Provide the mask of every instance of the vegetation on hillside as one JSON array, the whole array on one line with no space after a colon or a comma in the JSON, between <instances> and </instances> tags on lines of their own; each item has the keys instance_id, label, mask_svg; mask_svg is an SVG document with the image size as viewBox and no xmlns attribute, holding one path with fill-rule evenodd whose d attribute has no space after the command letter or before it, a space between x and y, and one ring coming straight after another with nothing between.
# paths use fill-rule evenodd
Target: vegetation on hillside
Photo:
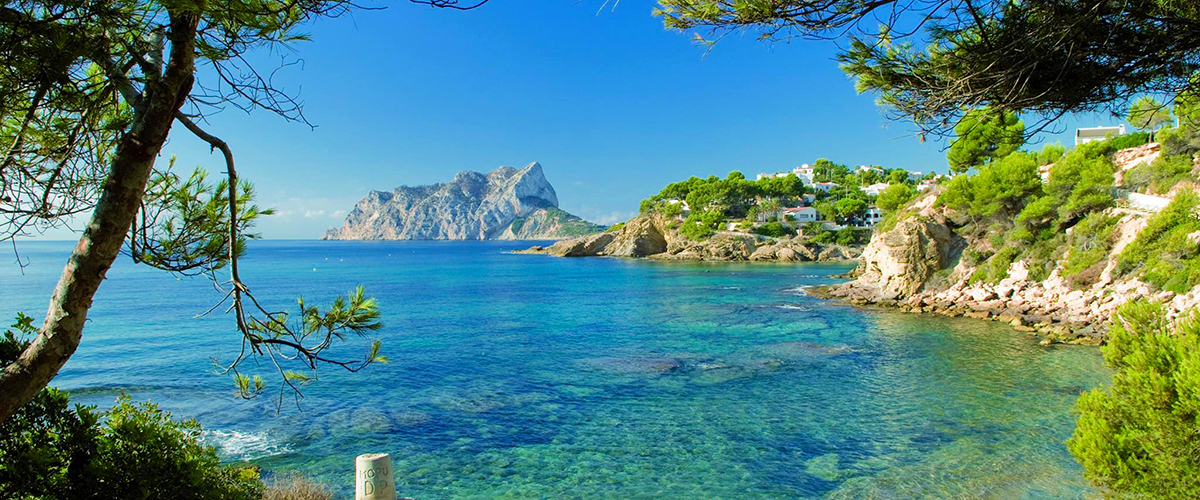
<instances>
[{"instance_id":1,"label":"vegetation on hillside","mask_svg":"<svg viewBox=\"0 0 1200 500\"><path fill-rule=\"evenodd\" d=\"M1077 400L1078 424L1066 446L1083 466L1085 476L1115 498L1175 499L1200 498L1200 441L1196 440L1197 424L1200 420L1200 312L1194 311L1177 322L1170 321L1160 303L1139 301L1123 305L1116 314L1109 333L1108 344L1102 348L1106 362L1115 371L1111 387L1087 391Z\"/></svg>"},{"instance_id":2,"label":"vegetation on hillside","mask_svg":"<svg viewBox=\"0 0 1200 500\"><path fill-rule=\"evenodd\" d=\"M781 207L798 205L805 194L815 197L812 207L826 220L844 224L854 224L863 218L867 209L877 198L863 192L859 187L886 182L892 185L878 196L889 207L899 206L915 196L916 190L907 170L899 169L853 169L821 157L813 165L815 182L833 182L839 184L826 192L806 187L795 174L748 181L741 172L733 171L724 179L714 176L703 178L693 177L684 181L672 183L640 204L641 213L655 213L669 217L681 216L685 201L691 211L681 225L681 231L691 238L699 240L709 237L717 231L720 223L729 220L742 221L742 227L751 228L758 234L777 237L798 234L794 221L782 220L777 215ZM765 224L755 228L755 222L761 214L767 214Z\"/></svg>"}]
</instances>

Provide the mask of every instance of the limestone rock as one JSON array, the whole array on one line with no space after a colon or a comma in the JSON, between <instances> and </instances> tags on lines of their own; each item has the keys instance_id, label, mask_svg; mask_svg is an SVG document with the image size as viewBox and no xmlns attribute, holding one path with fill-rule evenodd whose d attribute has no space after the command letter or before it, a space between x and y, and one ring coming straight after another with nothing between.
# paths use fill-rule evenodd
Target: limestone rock
<instances>
[{"instance_id":1,"label":"limestone rock","mask_svg":"<svg viewBox=\"0 0 1200 500\"><path fill-rule=\"evenodd\" d=\"M468 171L460 172L451 182L424 186L401 186L390 192L372 191L354 207L341 227L329 230L323 239L386 240L422 240L549 239L598 232L604 228L584 221L557 208L558 200L553 188L545 178L541 165L535 162L523 168L500 167L486 174Z\"/></svg>"}]
</instances>

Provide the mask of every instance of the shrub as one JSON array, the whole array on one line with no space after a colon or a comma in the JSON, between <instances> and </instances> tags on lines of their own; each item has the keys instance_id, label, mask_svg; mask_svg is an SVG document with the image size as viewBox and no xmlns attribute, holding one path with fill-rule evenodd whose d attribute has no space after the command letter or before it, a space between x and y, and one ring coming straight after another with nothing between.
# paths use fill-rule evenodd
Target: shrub
<instances>
[{"instance_id":1,"label":"shrub","mask_svg":"<svg viewBox=\"0 0 1200 500\"><path fill-rule=\"evenodd\" d=\"M886 212L891 212L906 204L916 196L916 190L908 184L894 184L881 191L876 201L876 206Z\"/></svg>"},{"instance_id":2,"label":"shrub","mask_svg":"<svg viewBox=\"0 0 1200 500\"><path fill-rule=\"evenodd\" d=\"M1113 237L1119 217L1106 215L1102 212L1093 212L1075 225L1068 237L1069 250L1063 268L1064 277L1070 278L1102 262L1106 257L1113 244ZM1086 283L1074 283L1081 286Z\"/></svg>"},{"instance_id":3,"label":"shrub","mask_svg":"<svg viewBox=\"0 0 1200 500\"><path fill-rule=\"evenodd\" d=\"M778 238L795 234L795 230L790 227L778 222L769 222L755 228L754 231L756 234Z\"/></svg>"},{"instance_id":4,"label":"shrub","mask_svg":"<svg viewBox=\"0 0 1200 500\"><path fill-rule=\"evenodd\" d=\"M722 213L718 211L705 211L693 210L691 214L684 220L680 230L684 235L694 240L703 240L715 233L716 227L723 219Z\"/></svg>"},{"instance_id":5,"label":"shrub","mask_svg":"<svg viewBox=\"0 0 1200 500\"><path fill-rule=\"evenodd\" d=\"M326 486L298 474L289 474L284 476L275 478L267 484L262 496L262 500L333 500L333 494Z\"/></svg>"},{"instance_id":6,"label":"shrub","mask_svg":"<svg viewBox=\"0 0 1200 500\"><path fill-rule=\"evenodd\" d=\"M1036 161L1039 166L1043 166L1052 164L1056 162L1064 156L1066 151L1064 146L1060 143L1055 143L1053 144L1048 144L1040 151L1036 155Z\"/></svg>"},{"instance_id":7,"label":"shrub","mask_svg":"<svg viewBox=\"0 0 1200 500\"><path fill-rule=\"evenodd\" d=\"M836 242L841 245L851 246L864 244L869 237L871 230L850 228L848 227L837 231L836 236Z\"/></svg>"},{"instance_id":8,"label":"shrub","mask_svg":"<svg viewBox=\"0 0 1200 500\"><path fill-rule=\"evenodd\" d=\"M624 228L627 222L618 222L608 227L604 232L618 232Z\"/></svg>"},{"instance_id":9,"label":"shrub","mask_svg":"<svg viewBox=\"0 0 1200 500\"><path fill-rule=\"evenodd\" d=\"M1168 156L1164 155L1151 162L1140 165L1132 169L1125 174L1124 183L1128 188L1135 190L1147 189L1154 193L1161 194L1166 193L1180 181L1190 178L1193 170L1193 161L1191 156L1183 155L1176 155Z\"/></svg>"},{"instance_id":10,"label":"shrub","mask_svg":"<svg viewBox=\"0 0 1200 500\"><path fill-rule=\"evenodd\" d=\"M1067 443L1068 449L1083 466L1087 478L1114 496L1155 499L1200 498L1200 450L1196 438L1200 404L1200 318L1194 310L1172 327L1161 304L1141 301L1122 305L1114 316L1107 345L1102 348L1107 364L1115 370L1111 387L1107 389L1094 389L1083 394L1076 403L1079 417L1075 431Z\"/></svg>"},{"instance_id":11,"label":"shrub","mask_svg":"<svg viewBox=\"0 0 1200 500\"><path fill-rule=\"evenodd\" d=\"M1182 191L1168 206L1150 218L1146 226L1118 257L1118 271L1123 274L1138 273L1146 281L1162 289L1184 294L1200 282L1200 254L1196 244L1187 236L1200 229L1200 223L1193 214L1199 200L1196 194Z\"/></svg>"},{"instance_id":12,"label":"shrub","mask_svg":"<svg viewBox=\"0 0 1200 500\"><path fill-rule=\"evenodd\" d=\"M262 487L256 468L221 466L214 450L199 441L201 427L193 420L179 422L171 419L171 415L151 403L134 404L124 394L112 409L102 412L79 405L69 409L67 394L48 387L0 425L0 498L20 498L26 500L51 500L150 498L238 500L255 500L261 497ZM0 363L11 363L29 342L22 337L34 333L31 320L22 314L0 341Z\"/></svg>"}]
</instances>

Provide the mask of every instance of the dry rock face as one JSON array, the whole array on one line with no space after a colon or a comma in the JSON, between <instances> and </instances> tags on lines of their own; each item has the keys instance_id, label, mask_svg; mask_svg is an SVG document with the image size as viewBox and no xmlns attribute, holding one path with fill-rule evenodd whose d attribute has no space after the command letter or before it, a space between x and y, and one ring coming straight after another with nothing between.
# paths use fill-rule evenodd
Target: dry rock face
<instances>
[{"instance_id":1,"label":"dry rock face","mask_svg":"<svg viewBox=\"0 0 1200 500\"><path fill-rule=\"evenodd\" d=\"M460 172L451 182L424 186L401 186L390 192L372 191L350 212L342 226L328 231L323 239L386 240L421 240L550 239L600 231L603 227L589 223L558 209L558 199L553 188L545 178L541 165L535 162L523 168L500 167L486 174L468 171Z\"/></svg>"},{"instance_id":2,"label":"dry rock face","mask_svg":"<svg viewBox=\"0 0 1200 500\"><path fill-rule=\"evenodd\" d=\"M660 260L703 261L768 261L785 262L850 260L858 257L861 252L858 248L836 245L823 246L807 242L802 238L773 238L742 233L720 232L703 241L691 240L671 227L671 221L655 215L643 215L630 220L619 230L560 241L548 247L536 246L516 253L546 254L565 257L596 256L642 257Z\"/></svg>"}]
</instances>

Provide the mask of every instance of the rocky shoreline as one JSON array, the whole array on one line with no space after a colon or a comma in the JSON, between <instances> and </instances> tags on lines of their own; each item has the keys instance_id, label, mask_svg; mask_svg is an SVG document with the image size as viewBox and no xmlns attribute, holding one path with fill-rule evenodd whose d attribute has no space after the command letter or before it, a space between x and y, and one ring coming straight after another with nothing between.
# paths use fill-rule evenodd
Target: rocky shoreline
<instances>
[{"instance_id":1,"label":"rocky shoreline","mask_svg":"<svg viewBox=\"0 0 1200 500\"><path fill-rule=\"evenodd\" d=\"M1128 301L1144 298L1163 302L1173 318L1200 305L1200 288L1184 294L1156 290L1138 279L1115 277L1116 257L1145 225L1145 216L1137 214L1125 214L1120 222L1118 240L1097 280L1084 288L1074 287L1060 276L1060 267L1042 281L1031 280L1023 262L1014 262L1006 277L995 284L971 282L970 277L975 268L960 258L969 243L950 229L945 220L935 216L917 216L902 221L891 231L876 236L864 251L859 265L850 275L857 279L841 284L814 288L809 292L816 296L845 300L854 305L888 307L910 312L993 320L1011 324L1015 329L1043 336L1042 344L1058 343L1098 345L1103 343L1114 311Z\"/></svg>"},{"instance_id":2,"label":"rocky shoreline","mask_svg":"<svg viewBox=\"0 0 1200 500\"><path fill-rule=\"evenodd\" d=\"M513 252L521 254L538 254L568 257L612 256L674 261L757 262L797 262L814 261L831 262L853 260L861 255L861 248L834 244L824 245L808 241L804 236L777 238L745 233L722 231L703 241L692 240L681 234L675 226L679 222L658 215L644 215L632 219L616 230L559 241L549 246L537 246Z\"/></svg>"}]
</instances>

